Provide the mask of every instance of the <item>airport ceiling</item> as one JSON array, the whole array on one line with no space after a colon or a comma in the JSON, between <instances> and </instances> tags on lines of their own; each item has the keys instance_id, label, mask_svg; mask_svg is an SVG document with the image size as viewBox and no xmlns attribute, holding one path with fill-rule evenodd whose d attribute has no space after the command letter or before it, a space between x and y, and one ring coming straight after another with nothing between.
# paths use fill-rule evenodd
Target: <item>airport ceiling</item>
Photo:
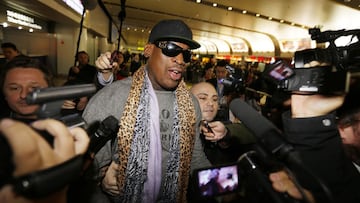
<instances>
[{"instance_id":1,"label":"airport ceiling","mask_svg":"<svg viewBox=\"0 0 360 203\"><path fill-rule=\"evenodd\" d=\"M228 44L240 40L244 40L252 45L254 51L263 49L269 42L273 42L279 40L288 40L304 38L309 38L308 29L316 26L324 30L355 29L359 28L359 22L355 19L360 19L359 0L270 0L201 0L199 4L197 0L125 0L125 18L123 18L123 25L121 31L124 41L128 44L134 46L142 46L146 43L149 31L154 24L161 19L172 18L179 18L185 21L193 30L194 38L199 41L202 45L212 43L218 44L219 40ZM120 25L121 0L101 0L103 4L117 25Z\"/></svg>"},{"instance_id":2,"label":"airport ceiling","mask_svg":"<svg viewBox=\"0 0 360 203\"><path fill-rule=\"evenodd\" d=\"M193 31L194 39L207 47L212 45L217 46L227 46L232 43L239 41L245 42L255 51L268 51L266 48L274 49L274 44L278 43L282 40L289 40L307 38L309 39L308 28L319 27L323 30L358 29L359 27L358 19L360 19L360 0L247 0L201 0L198 4L197 0L125 0L125 17L121 26L119 16L122 10L122 0L88 0L88 2L95 2L106 10L108 14L113 20L115 25L120 28L123 41L121 43L122 46L141 47L147 42L148 35L151 28L155 23L162 19L176 18L184 20L190 27ZM56 19L58 14L49 12L40 2L47 0L0 0L4 3L13 4L18 4L24 8L35 10L40 14L48 14L51 18Z\"/></svg>"}]
</instances>

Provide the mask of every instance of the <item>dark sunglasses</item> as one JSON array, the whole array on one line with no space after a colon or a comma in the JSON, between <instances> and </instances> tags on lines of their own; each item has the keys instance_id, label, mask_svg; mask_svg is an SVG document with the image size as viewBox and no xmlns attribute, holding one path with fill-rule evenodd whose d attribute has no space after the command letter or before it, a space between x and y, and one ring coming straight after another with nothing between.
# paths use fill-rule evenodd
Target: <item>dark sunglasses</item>
<instances>
[{"instance_id":1,"label":"dark sunglasses","mask_svg":"<svg viewBox=\"0 0 360 203\"><path fill-rule=\"evenodd\" d=\"M187 63L191 61L191 55L192 55L190 50L185 50L183 49L179 46L172 42L166 41L158 41L154 43L156 47L160 48L161 49L163 54L169 57L174 57L182 53L184 62Z\"/></svg>"}]
</instances>

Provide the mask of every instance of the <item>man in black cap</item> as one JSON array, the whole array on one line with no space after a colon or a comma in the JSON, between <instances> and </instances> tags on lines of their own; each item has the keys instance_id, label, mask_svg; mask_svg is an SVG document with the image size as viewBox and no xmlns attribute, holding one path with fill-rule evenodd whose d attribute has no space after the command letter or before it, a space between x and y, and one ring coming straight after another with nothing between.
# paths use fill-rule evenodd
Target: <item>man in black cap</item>
<instances>
[{"instance_id":1,"label":"man in black cap","mask_svg":"<svg viewBox=\"0 0 360 203\"><path fill-rule=\"evenodd\" d=\"M120 126L117 138L102 148L95 158L99 175L100 184L107 197L116 202L186 202L186 194L190 174L192 169L203 167L211 165L204 154L200 139L198 127L201 119L201 112L196 98L189 92L183 79L186 64L191 61L191 49L195 49L201 46L192 39L192 31L182 20L162 20L153 27L147 44L144 49L144 56L148 58L147 64L136 71L133 76L126 79L114 82L100 90L89 102L83 114L84 119L89 123L102 120L111 115L119 119ZM98 69L108 70L112 68L109 56L104 55L97 60Z\"/></svg>"}]
</instances>

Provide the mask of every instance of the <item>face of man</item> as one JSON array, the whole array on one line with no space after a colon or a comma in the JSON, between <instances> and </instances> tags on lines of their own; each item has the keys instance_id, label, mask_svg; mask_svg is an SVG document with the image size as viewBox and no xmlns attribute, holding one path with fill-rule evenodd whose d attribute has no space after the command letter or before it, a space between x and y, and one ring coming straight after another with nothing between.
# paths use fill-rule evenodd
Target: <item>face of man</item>
<instances>
[{"instance_id":1,"label":"face of man","mask_svg":"<svg viewBox=\"0 0 360 203\"><path fill-rule=\"evenodd\" d=\"M338 128L342 141L345 151L352 160L358 164L360 164L360 120L356 121L354 121L351 125L345 126L341 126Z\"/></svg>"},{"instance_id":2,"label":"face of man","mask_svg":"<svg viewBox=\"0 0 360 203\"><path fill-rule=\"evenodd\" d=\"M147 64L149 77L155 90L172 90L176 89L182 78L182 74L184 73L186 64L183 58L183 54L181 53L176 56L172 57L167 56L161 52L163 51L154 44L146 44L144 52L149 56ZM188 45L178 42L171 42L185 50L189 48Z\"/></svg>"},{"instance_id":3,"label":"face of man","mask_svg":"<svg viewBox=\"0 0 360 203\"><path fill-rule=\"evenodd\" d=\"M210 122L214 119L217 113L218 107L218 97L217 93L215 89L211 84L203 82L196 84L191 88L191 92L195 95L199 102L202 114L202 119L207 121Z\"/></svg>"},{"instance_id":4,"label":"face of man","mask_svg":"<svg viewBox=\"0 0 360 203\"><path fill-rule=\"evenodd\" d=\"M48 84L43 73L39 70L35 68L14 68L7 72L4 82L3 92L6 100L8 104L11 109L18 117L25 118L36 118L35 114L39 106L37 105L28 105L26 102L26 95L31 92L36 88L43 88L48 87Z\"/></svg>"},{"instance_id":5,"label":"face of man","mask_svg":"<svg viewBox=\"0 0 360 203\"><path fill-rule=\"evenodd\" d=\"M227 77L227 71L225 67L226 66L216 66L215 69L215 73L218 80L221 79L223 79Z\"/></svg>"},{"instance_id":6,"label":"face of man","mask_svg":"<svg viewBox=\"0 0 360 203\"><path fill-rule=\"evenodd\" d=\"M88 64L89 59L88 55L84 53L80 53L78 56L78 61L80 65L84 65Z\"/></svg>"},{"instance_id":7,"label":"face of man","mask_svg":"<svg viewBox=\"0 0 360 203\"><path fill-rule=\"evenodd\" d=\"M11 60L18 55L19 55L17 51L11 48L2 48L3 52L3 53L5 57L8 61Z\"/></svg>"},{"instance_id":8,"label":"face of man","mask_svg":"<svg viewBox=\"0 0 360 203\"><path fill-rule=\"evenodd\" d=\"M360 131L359 127L355 126L351 126L343 128L340 130L340 134L342 139L343 144L350 144L355 145L360 148Z\"/></svg>"},{"instance_id":9,"label":"face of man","mask_svg":"<svg viewBox=\"0 0 360 203\"><path fill-rule=\"evenodd\" d=\"M122 64L124 62L124 58L123 54L118 54L118 64Z\"/></svg>"}]
</instances>

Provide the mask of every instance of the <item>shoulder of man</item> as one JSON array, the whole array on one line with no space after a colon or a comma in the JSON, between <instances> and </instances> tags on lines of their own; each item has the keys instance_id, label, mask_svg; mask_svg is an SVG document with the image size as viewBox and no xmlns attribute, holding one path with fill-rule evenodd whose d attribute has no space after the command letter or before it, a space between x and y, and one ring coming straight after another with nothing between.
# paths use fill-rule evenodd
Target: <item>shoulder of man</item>
<instances>
[{"instance_id":1,"label":"shoulder of man","mask_svg":"<svg viewBox=\"0 0 360 203\"><path fill-rule=\"evenodd\" d=\"M111 115L112 115L119 119L120 118L130 90L132 78L125 78L125 79L116 81L111 84L106 86L100 90L93 96L92 96L83 113L83 116L86 121L90 123L97 120L102 120Z\"/></svg>"}]
</instances>

